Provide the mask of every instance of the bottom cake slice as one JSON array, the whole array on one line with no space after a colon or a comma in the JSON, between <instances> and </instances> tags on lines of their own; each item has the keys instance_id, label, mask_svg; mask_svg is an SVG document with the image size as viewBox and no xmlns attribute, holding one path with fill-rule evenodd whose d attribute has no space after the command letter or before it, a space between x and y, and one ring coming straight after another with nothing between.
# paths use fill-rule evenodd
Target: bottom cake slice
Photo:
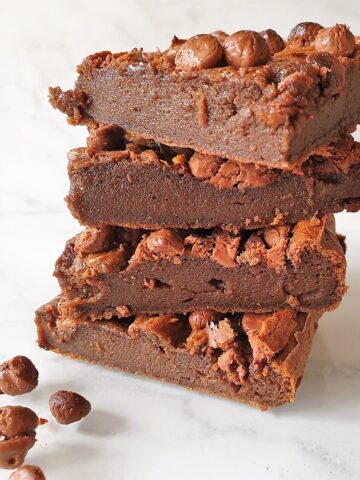
<instances>
[{"instance_id":1,"label":"bottom cake slice","mask_svg":"<svg viewBox=\"0 0 360 480\"><path fill-rule=\"evenodd\" d=\"M302 378L319 317L320 312L300 313L283 309L273 313L220 314L211 310L194 312L188 315L139 316L119 319L91 321L62 318L57 308L60 297L37 310L36 320L39 345L45 349L98 364L173 383L192 389L253 405L263 410L294 401L297 388Z\"/></svg>"}]
</instances>

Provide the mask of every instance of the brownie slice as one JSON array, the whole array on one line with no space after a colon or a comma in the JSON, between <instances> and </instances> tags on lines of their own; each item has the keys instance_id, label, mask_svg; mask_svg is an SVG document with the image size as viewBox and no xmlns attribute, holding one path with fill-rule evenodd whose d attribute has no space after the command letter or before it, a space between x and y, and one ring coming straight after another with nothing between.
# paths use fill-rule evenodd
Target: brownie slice
<instances>
[{"instance_id":1,"label":"brownie slice","mask_svg":"<svg viewBox=\"0 0 360 480\"><path fill-rule=\"evenodd\" d=\"M65 317L95 320L115 316L125 317L134 314L164 314L168 312L184 313L199 309L213 309L221 312L238 311L251 311L260 312L284 308L294 308L301 311L318 310L330 310L337 307L345 291L344 281L346 264L343 249L336 235L333 217L327 219L300 222L294 226L287 225L254 231L229 232L217 229L205 231L190 230L180 231L162 229L153 232L109 227L89 228L68 242L64 252L57 261L55 273L62 289L63 297L59 304L60 311Z\"/></svg>"},{"instance_id":2,"label":"brownie slice","mask_svg":"<svg viewBox=\"0 0 360 480\"><path fill-rule=\"evenodd\" d=\"M36 322L38 330L38 342L41 347L62 354L132 373L177 384L185 387L220 396L255 406L263 410L294 401L297 388L302 378L319 317L319 312L303 313L281 310L271 314L235 314L212 316L209 311L207 318L201 317L202 322L196 322L195 316L168 314L157 316L138 316L123 320L117 318L93 322L62 318L57 308L58 298L37 310Z\"/></svg>"},{"instance_id":3,"label":"brownie slice","mask_svg":"<svg viewBox=\"0 0 360 480\"><path fill-rule=\"evenodd\" d=\"M174 150L159 144L142 145L131 143L124 144L122 134L109 145L108 138L109 128L93 130L88 142L93 147L95 138L101 149L123 144L122 150L97 150L92 147L75 149L70 152L68 168L70 187L67 203L74 217L87 226L116 225L137 228L156 229L164 227L173 228L207 228L223 226L251 229L286 223L293 223L319 215L338 212L342 210L357 211L360 207L360 144L347 136L327 147L321 147L296 171L288 172L226 160L219 157L199 154L191 150Z\"/></svg>"},{"instance_id":4,"label":"brownie slice","mask_svg":"<svg viewBox=\"0 0 360 480\"><path fill-rule=\"evenodd\" d=\"M346 27L338 25L329 29L321 29L316 38L308 38L306 42L298 42L293 37L282 51L271 51L255 32L244 32L238 32L219 42L211 35L194 36L186 42L175 40L170 48L163 52L146 53L139 49L123 53L100 52L86 58L78 68L79 75L74 89L64 92L58 87L50 89L51 104L65 113L72 124L85 124L92 127L98 124L115 124L125 129L128 134L170 145L193 149L200 153L216 155L224 158L264 165L270 168L290 169L304 161L316 147L327 144L337 136L355 129L355 125L360 122L360 44ZM199 60L189 65L190 58Z\"/></svg>"}]
</instances>

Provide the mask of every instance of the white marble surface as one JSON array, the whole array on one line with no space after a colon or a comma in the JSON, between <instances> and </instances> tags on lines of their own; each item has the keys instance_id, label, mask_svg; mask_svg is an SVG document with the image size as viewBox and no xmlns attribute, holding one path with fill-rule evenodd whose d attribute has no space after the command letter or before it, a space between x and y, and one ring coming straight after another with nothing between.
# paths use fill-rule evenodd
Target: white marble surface
<instances>
[{"instance_id":1,"label":"white marble surface","mask_svg":"<svg viewBox=\"0 0 360 480\"><path fill-rule=\"evenodd\" d=\"M11 1L0 0L0 42L1 52L0 73L0 253L0 361L19 353L29 355L39 367L41 378L40 386L34 393L17 399L0 397L1 404L25 404L48 418L47 397L57 388L68 388L81 392L93 402L93 412L84 422L68 427L60 427L52 421L39 430L37 444L28 456L28 461L43 466L50 480L107 479L217 479L228 476L256 479L360 479L360 406L359 402L360 384L360 285L359 215L343 214L338 216L339 231L348 234L348 282L350 289L339 311L327 315L322 323L296 404L267 413L263 413L225 401L70 361L39 350L34 341L33 313L36 307L48 300L57 293L57 284L51 276L55 259L62 250L65 240L79 229L62 202L67 189L65 151L84 142L84 129L68 127L62 116L50 109L46 98L48 85L72 86L75 67L88 52L105 49L122 50L135 46L164 47L174 32L181 36L222 28L230 32L242 28L261 29L272 26L285 35L297 21L313 19L327 25L340 21L349 23L355 32L360 33L359 1L238 1L190 0L176 1L57 0ZM0 471L0 480L8 479L8 472Z\"/></svg>"}]
</instances>

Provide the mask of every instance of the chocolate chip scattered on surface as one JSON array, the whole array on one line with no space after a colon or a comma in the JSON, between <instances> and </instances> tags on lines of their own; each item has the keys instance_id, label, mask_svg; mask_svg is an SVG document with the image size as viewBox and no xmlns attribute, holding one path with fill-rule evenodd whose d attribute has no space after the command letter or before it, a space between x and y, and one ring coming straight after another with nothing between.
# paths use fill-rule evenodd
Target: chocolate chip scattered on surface
<instances>
[{"instance_id":1,"label":"chocolate chip scattered on surface","mask_svg":"<svg viewBox=\"0 0 360 480\"><path fill-rule=\"evenodd\" d=\"M23 464L27 453L35 445L36 429L39 424L39 418L32 410L26 407L18 406L6 406L0 408L0 438L3 438L0 442L0 468L11 469L16 468Z\"/></svg>"},{"instance_id":2,"label":"chocolate chip scattered on surface","mask_svg":"<svg viewBox=\"0 0 360 480\"><path fill-rule=\"evenodd\" d=\"M54 393L49 400L49 407L52 414L59 424L66 425L76 422L87 416L91 410L91 405L89 401L79 394L74 392L62 390Z\"/></svg>"},{"instance_id":3,"label":"chocolate chip scattered on surface","mask_svg":"<svg viewBox=\"0 0 360 480\"><path fill-rule=\"evenodd\" d=\"M43 472L38 466L30 465L24 465L15 471L14 471L9 478L9 480L46 480L46 478Z\"/></svg>"},{"instance_id":4,"label":"chocolate chip scattered on surface","mask_svg":"<svg viewBox=\"0 0 360 480\"><path fill-rule=\"evenodd\" d=\"M37 387L39 374L38 371L30 359L24 356L16 356L0 365L0 393L6 394L12 396L22 395L31 392Z\"/></svg>"}]
</instances>

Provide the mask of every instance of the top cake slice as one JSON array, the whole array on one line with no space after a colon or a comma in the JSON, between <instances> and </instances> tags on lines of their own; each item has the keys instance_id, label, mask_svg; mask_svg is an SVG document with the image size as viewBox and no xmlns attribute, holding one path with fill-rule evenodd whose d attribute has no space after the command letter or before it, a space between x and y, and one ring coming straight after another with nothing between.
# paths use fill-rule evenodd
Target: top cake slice
<instances>
[{"instance_id":1,"label":"top cake slice","mask_svg":"<svg viewBox=\"0 0 360 480\"><path fill-rule=\"evenodd\" d=\"M229 36L219 32L209 35L197 35L185 41L174 38L170 47L162 52L146 53L139 49L124 53L101 52L87 57L78 68L79 75L74 89L64 92L58 87L50 89L51 104L68 115L70 123L94 126L98 124L117 124L134 138L152 139L167 145L190 148L199 152L239 161L264 165L273 168L291 169L303 162L316 147L327 144L339 135L355 129L360 120L360 38L354 36L346 26L342 25L326 28L307 22L294 27L286 44L272 29L264 32L241 31Z\"/></svg>"}]
</instances>

